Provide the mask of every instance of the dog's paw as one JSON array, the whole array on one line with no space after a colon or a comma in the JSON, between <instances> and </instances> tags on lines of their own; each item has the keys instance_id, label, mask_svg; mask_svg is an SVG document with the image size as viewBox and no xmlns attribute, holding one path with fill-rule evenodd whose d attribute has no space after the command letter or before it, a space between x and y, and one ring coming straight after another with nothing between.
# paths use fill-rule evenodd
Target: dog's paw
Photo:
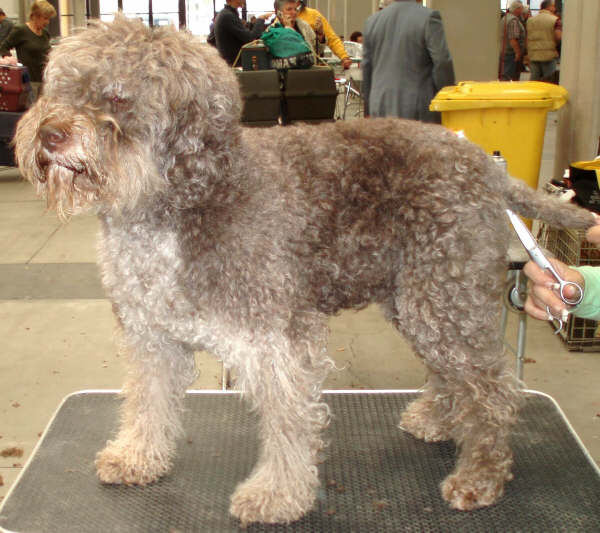
<instances>
[{"instance_id":1,"label":"dog's paw","mask_svg":"<svg viewBox=\"0 0 600 533\"><path fill-rule=\"evenodd\" d=\"M109 484L142 485L146 485L157 480L169 470L170 464L155 457L145 455L137 449L109 442L104 450L100 451L96 456L95 463L97 474L101 482Z\"/></svg>"},{"instance_id":2,"label":"dog's paw","mask_svg":"<svg viewBox=\"0 0 600 533\"><path fill-rule=\"evenodd\" d=\"M238 485L231 498L230 513L239 519L243 527L251 523L257 522L274 524L279 523L285 524L298 520L313 507L316 496L316 484L311 483L304 488L300 484L285 486L278 480L267 480L260 476L254 476Z\"/></svg>"},{"instance_id":3,"label":"dog's paw","mask_svg":"<svg viewBox=\"0 0 600 533\"><path fill-rule=\"evenodd\" d=\"M441 491L443 497L450 505L453 509L468 511L495 504L504 492L504 482L513 478L510 472L503 475L498 472L487 476L481 475L484 473L477 473L466 476L464 473L455 473L448 476L441 484Z\"/></svg>"},{"instance_id":4,"label":"dog's paw","mask_svg":"<svg viewBox=\"0 0 600 533\"><path fill-rule=\"evenodd\" d=\"M437 442L451 440L450 432L441 427L438 421L432 416L429 403L420 399L411 403L403 413L398 427L419 439L429 442Z\"/></svg>"}]
</instances>

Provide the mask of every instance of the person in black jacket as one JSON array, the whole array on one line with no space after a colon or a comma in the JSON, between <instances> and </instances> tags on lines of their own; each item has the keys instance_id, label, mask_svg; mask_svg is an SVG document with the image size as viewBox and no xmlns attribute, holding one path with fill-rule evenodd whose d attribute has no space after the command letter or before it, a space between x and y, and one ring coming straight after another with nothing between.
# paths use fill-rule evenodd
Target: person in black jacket
<instances>
[{"instance_id":1,"label":"person in black jacket","mask_svg":"<svg viewBox=\"0 0 600 533\"><path fill-rule=\"evenodd\" d=\"M238 13L238 9L243 5L243 0L227 0L226 4L216 18L214 26L214 33L216 41L216 46L223 58L232 66L242 46L247 43L259 38L265 29L265 20L272 14L269 13L258 17L252 30L248 30L243 24Z\"/></svg>"}]
</instances>

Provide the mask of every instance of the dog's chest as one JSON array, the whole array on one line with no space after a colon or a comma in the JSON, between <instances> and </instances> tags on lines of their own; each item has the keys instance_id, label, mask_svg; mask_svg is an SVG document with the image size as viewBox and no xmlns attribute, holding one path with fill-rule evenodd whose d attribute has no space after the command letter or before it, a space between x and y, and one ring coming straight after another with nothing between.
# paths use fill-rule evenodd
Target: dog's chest
<instances>
[{"instance_id":1,"label":"dog's chest","mask_svg":"<svg viewBox=\"0 0 600 533\"><path fill-rule=\"evenodd\" d=\"M180 283L184 266L181 257L180 248L175 232L159 227L153 227L143 224L124 226L104 224L99 245L100 262L102 270L102 280L110 298L123 310L121 320L126 319L126 309L136 309L136 313L149 323L158 323L170 329L169 324L175 324L183 319L188 323L195 311L184 296L184 291Z\"/></svg>"}]
</instances>

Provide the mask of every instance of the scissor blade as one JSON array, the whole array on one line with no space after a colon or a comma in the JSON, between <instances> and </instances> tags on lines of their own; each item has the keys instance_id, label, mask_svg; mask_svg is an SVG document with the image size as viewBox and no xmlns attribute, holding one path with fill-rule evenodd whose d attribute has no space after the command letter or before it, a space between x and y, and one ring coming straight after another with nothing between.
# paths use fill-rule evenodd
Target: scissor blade
<instances>
[{"instance_id":1,"label":"scissor blade","mask_svg":"<svg viewBox=\"0 0 600 533\"><path fill-rule=\"evenodd\" d=\"M509 218L511 223L524 247L529 251L533 251L537 246L537 244L533 236L527 227L517 215L510 209L506 209L506 212Z\"/></svg>"},{"instance_id":2,"label":"scissor blade","mask_svg":"<svg viewBox=\"0 0 600 533\"><path fill-rule=\"evenodd\" d=\"M535 239L527 227L516 214L509 209L506 209L507 214L519 238L532 260L543 270L548 269L559 282L560 278L549 261L544 254L538 245Z\"/></svg>"}]
</instances>

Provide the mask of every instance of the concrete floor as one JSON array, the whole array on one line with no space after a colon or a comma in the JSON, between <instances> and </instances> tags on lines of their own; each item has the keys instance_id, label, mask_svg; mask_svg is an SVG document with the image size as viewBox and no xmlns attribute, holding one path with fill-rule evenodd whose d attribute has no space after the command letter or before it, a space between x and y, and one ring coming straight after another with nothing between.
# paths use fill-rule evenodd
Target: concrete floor
<instances>
[{"instance_id":1,"label":"concrete floor","mask_svg":"<svg viewBox=\"0 0 600 533\"><path fill-rule=\"evenodd\" d=\"M22 181L16 169L4 168L0 170L0 420L0 452L11 447L23 448L23 457L0 457L0 499L4 496L28 458L50 418L62 399L71 392L86 389L117 389L124 379L123 361L113 341L114 322L108 301L104 299L95 264L95 234L99 225L94 217L80 217L62 226L53 214L46 213L43 203L35 197L32 186ZM378 309L373 307L357 313L347 312L332 319L329 350L339 367L325 383L328 388L403 389L420 387L423 382L423 368L406 344L383 319ZM595 460L600 463L600 397L597 384L600 373L600 353L569 353L546 323L528 320L525 378L528 387L548 393L556 399ZM221 367L211 356L202 353L197 356L200 373L194 388L221 388ZM550 115L541 175L549 175L552 158L554 116ZM507 338L515 339L516 314L510 313Z\"/></svg>"}]
</instances>

